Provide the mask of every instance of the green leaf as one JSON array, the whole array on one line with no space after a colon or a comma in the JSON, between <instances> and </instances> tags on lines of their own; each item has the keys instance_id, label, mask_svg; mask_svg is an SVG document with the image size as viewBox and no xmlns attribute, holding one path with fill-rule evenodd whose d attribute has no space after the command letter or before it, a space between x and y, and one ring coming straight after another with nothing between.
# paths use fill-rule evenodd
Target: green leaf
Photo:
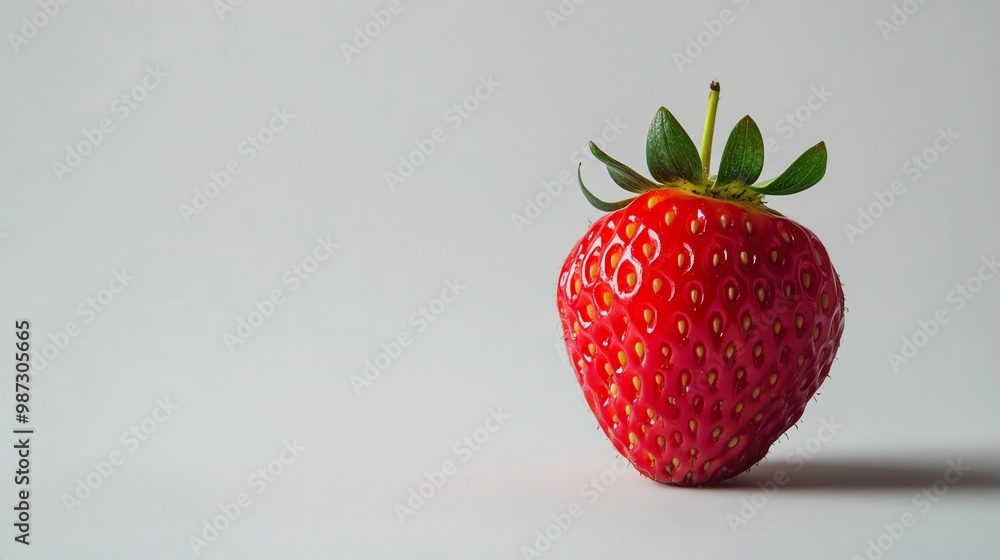
<instances>
[{"instance_id":1,"label":"green leaf","mask_svg":"<svg viewBox=\"0 0 1000 560\"><path fill-rule=\"evenodd\" d=\"M751 186L763 195L790 195L806 190L820 181L825 174L827 163L827 150L824 142L820 142L801 155L784 173L773 179Z\"/></svg>"},{"instance_id":2,"label":"green leaf","mask_svg":"<svg viewBox=\"0 0 1000 560\"><path fill-rule=\"evenodd\" d=\"M660 107L649 129L646 150L647 165L654 179L662 183L683 179L696 184L701 184L704 180L704 174L697 149L691 139L679 123L667 109Z\"/></svg>"},{"instance_id":3,"label":"green leaf","mask_svg":"<svg viewBox=\"0 0 1000 560\"><path fill-rule=\"evenodd\" d=\"M745 116L732 130L722 155L716 184L723 185L734 184L749 185L758 179L762 171L765 153L763 140L759 129L755 122L749 116Z\"/></svg>"},{"instance_id":4,"label":"green leaf","mask_svg":"<svg viewBox=\"0 0 1000 560\"><path fill-rule=\"evenodd\" d=\"M653 189L660 188L657 184L647 179L640 174L623 164L612 158L602 151L594 142L590 142L590 148L595 157L607 166L610 175L614 182L627 191L639 194Z\"/></svg>"},{"instance_id":5,"label":"green leaf","mask_svg":"<svg viewBox=\"0 0 1000 560\"><path fill-rule=\"evenodd\" d=\"M579 184L587 201L597 209L606 212L611 212L623 208L633 201L635 197L629 199L611 203L605 202L595 197L584 185L581 172L582 166L582 162L578 167L578 178Z\"/></svg>"}]
</instances>

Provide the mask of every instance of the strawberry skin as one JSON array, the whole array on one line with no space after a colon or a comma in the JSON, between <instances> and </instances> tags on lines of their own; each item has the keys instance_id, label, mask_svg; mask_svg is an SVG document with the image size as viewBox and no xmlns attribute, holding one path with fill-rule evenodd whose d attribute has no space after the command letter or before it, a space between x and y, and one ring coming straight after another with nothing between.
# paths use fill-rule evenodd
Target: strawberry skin
<instances>
[{"instance_id":1,"label":"strawberry skin","mask_svg":"<svg viewBox=\"0 0 1000 560\"><path fill-rule=\"evenodd\" d=\"M597 220L568 255L559 275L557 301L566 347L588 405L616 449L644 475L658 482L689 486L710 485L740 474L762 459L776 439L796 423L830 370L844 329L844 298L840 281L821 242L812 232L792 220L767 212L757 205L696 194L682 188L663 188L646 191L625 206Z\"/></svg>"}]
</instances>

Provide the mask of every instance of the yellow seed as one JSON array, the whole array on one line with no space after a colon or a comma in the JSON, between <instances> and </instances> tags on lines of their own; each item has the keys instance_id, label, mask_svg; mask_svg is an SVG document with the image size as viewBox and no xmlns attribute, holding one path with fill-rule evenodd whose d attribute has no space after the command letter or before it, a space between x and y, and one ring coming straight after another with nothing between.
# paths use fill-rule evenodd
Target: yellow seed
<instances>
[{"instance_id":1,"label":"yellow seed","mask_svg":"<svg viewBox=\"0 0 1000 560\"><path fill-rule=\"evenodd\" d=\"M596 312L595 308L593 304L588 304L586 310L587 314L590 319L594 319L596 314Z\"/></svg>"},{"instance_id":2,"label":"yellow seed","mask_svg":"<svg viewBox=\"0 0 1000 560\"><path fill-rule=\"evenodd\" d=\"M666 441L664 437L665 436L658 436L657 438L657 442L658 446L661 450L665 448L665 445Z\"/></svg>"},{"instance_id":3,"label":"yellow seed","mask_svg":"<svg viewBox=\"0 0 1000 560\"><path fill-rule=\"evenodd\" d=\"M630 443L631 446L635 446L637 443L637 438L635 434L630 432L628 435Z\"/></svg>"},{"instance_id":4,"label":"yellow seed","mask_svg":"<svg viewBox=\"0 0 1000 560\"><path fill-rule=\"evenodd\" d=\"M771 252L770 250L770 259L772 263L776 263L778 258L778 254L776 250L772 250Z\"/></svg>"},{"instance_id":5,"label":"yellow seed","mask_svg":"<svg viewBox=\"0 0 1000 560\"><path fill-rule=\"evenodd\" d=\"M732 357L735 352L735 347L733 343L731 343L726 347L725 351L725 355L727 359L732 358Z\"/></svg>"},{"instance_id":6,"label":"yellow seed","mask_svg":"<svg viewBox=\"0 0 1000 560\"><path fill-rule=\"evenodd\" d=\"M652 280L652 285L654 293L654 294L658 293L662 287L663 283L662 279L656 278Z\"/></svg>"},{"instance_id":7,"label":"yellow seed","mask_svg":"<svg viewBox=\"0 0 1000 560\"><path fill-rule=\"evenodd\" d=\"M636 274L631 272L626 275L626 282L629 288L631 288L635 286L636 282Z\"/></svg>"},{"instance_id":8,"label":"yellow seed","mask_svg":"<svg viewBox=\"0 0 1000 560\"><path fill-rule=\"evenodd\" d=\"M755 358L759 357L762 353L762 345L760 342L756 343L753 349L753 353Z\"/></svg>"},{"instance_id":9,"label":"yellow seed","mask_svg":"<svg viewBox=\"0 0 1000 560\"><path fill-rule=\"evenodd\" d=\"M700 343L695 345L694 350L694 351L696 358L700 359L704 357L705 351L705 347L701 344Z\"/></svg>"},{"instance_id":10,"label":"yellow seed","mask_svg":"<svg viewBox=\"0 0 1000 560\"><path fill-rule=\"evenodd\" d=\"M759 386L758 386L753 389L753 390L751 394L752 399L756 400L759 396L761 391Z\"/></svg>"},{"instance_id":11,"label":"yellow seed","mask_svg":"<svg viewBox=\"0 0 1000 560\"><path fill-rule=\"evenodd\" d=\"M744 403L740 402L735 405L734 410L736 413L740 413L744 407Z\"/></svg>"},{"instance_id":12,"label":"yellow seed","mask_svg":"<svg viewBox=\"0 0 1000 560\"><path fill-rule=\"evenodd\" d=\"M712 259L712 263L713 267L717 267L719 264L721 260L721 258L720 254L716 253L714 253Z\"/></svg>"},{"instance_id":13,"label":"yellow seed","mask_svg":"<svg viewBox=\"0 0 1000 560\"><path fill-rule=\"evenodd\" d=\"M782 328L782 324L780 320L776 318L773 324L773 330L775 335L779 334Z\"/></svg>"},{"instance_id":14,"label":"yellow seed","mask_svg":"<svg viewBox=\"0 0 1000 560\"><path fill-rule=\"evenodd\" d=\"M614 375L614 371L610 363L605 363L605 372L608 377L612 377Z\"/></svg>"},{"instance_id":15,"label":"yellow seed","mask_svg":"<svg viewBox=\"0 0 1000 560\"><path fill-rule=\"evenodd\" d=\"M697 422L694 418L689 421L689 429L692 433L696 433L697 429Z\"/></svg>"},{"instance_id":16,"label":"yellow seed","mask_svg":"<svg viewBox=\"0 0 1000 560\"><path fill-rule=\"evenodd\" d=\"M646 258L650 258L652 251L652 245L649 243L645 243L642 247L643 254L644 254Z\"/></svg>"},{"instance_id":17,"label":"yellow seed","mask_svg":"<svg viewBox=\"0 0 1000 560\"><path fill-rule=\"evenodd\" d=\"M623 351L619 351L617 356L621 366L625 366L627 362L627 357L625 352Z\"/></svg>"},{"instance_id":18,"label":"yellow seed","mask_svg":"<svg viewBox=\"0 0 1000 560\"><path fill-rule=\"evenodd\" d=\"M625 230L625 234L627 239L631 239L634 235L636 230L636 225L633 223L629 223L628 225L627 223Z\"/></svg>"},{"instance_id":19,"label":"yellow seed","mask_svg":"<svg viewBox=\"0 0 1000 560\"><path fill-rule=\"evenodd\" d=\"M814 328L813 337L813 341L817 341L819 339L820 333L820 329L818 325Z\"/></svg>"},{"instance_id":20,"label":"yellow seed","mask_svg":"<svg viewBox=\"0 0 1000 560\"><path fill-rule=\"evenodd\" d=\"M690 384L691 380L691 375L689 371L685 370L680 373L679 380L682 387L686 387Z\"/></svg>"},{"instance_id":21,"label":"yellow seed","mask_svg":"<svg viewBox=\"0 0 1000 560\"><path fill-rule=\"evenodd\" d=\"M631 405L627 404L625 406L625 412L626 416L630 416L631 414Z\"/></svg>"},{"instance_id":22,"label":"yellow seed","mask_svg":"<svg viewBox=\"0 0 1000 560\"><path fill-rule=\"evenodd\" d=\"M817 251L814 250L814 258L817 265L818 266L822 266L822 259Z\"/></svg>"},{"instance_id":23,"label":"yellow seed","mask_svg":"<svg viewBox=\"0 0 1000 560\"><path fill-rule=\"evenodd\" d=\"M661 348L661 350L662 354L666 357L670 355L670 348L664 344Z\"/></svg>"},{"instance_id":24,"label":"yellow seed","mask_svg":"<svg viewBox=\"0 0 1000 560\"><path fill-rule=\"evenodd\" d=\"M609 392L610 392L612 396L617 396L618 392L618 388L616 384L615 383L611 383L609 388Z\"/></svg>"},{"instance_id":25,"label":"yellow seed","mask_svg":"<svg viewBox=\"0 0 1000 560\"><path fill-rule=\"evenodd\" d=\"M761 421L762 417L762 413L757 413L752 420L753 423L757 423Z\"/></svg>"},{"instance_id":26,"label":"yellow seed","mask_svg":"<svg viewBox=\"0 0 1000 560\"><path fill-rule=\"evenodd\" d=\"M751 234L753 231L753 224L749 221L748 220L745 224L745 228L748 234Z\"/></svg>"},{"instance_id":27,"label":"yellow seed","mask_svg":"<svg viewBox=\"0 0 1000 560\"><path fill-rule=\"evenodd\" d=\"M620 252L614 252L610 257L610 263L612 268L616 267L619 261L621 256Z\"/></svg>"},{"instance_id":28,"label":"yellow seed","mask_svg":"<svg viewBox=\"0 0 1000 560\"><path fill-rule=\"evenodd\" d=\"M588 273L588 279L591 280L595 279L598 276L599 266L597 262L595 262L590 265Z\"/></svg>"},{"instance_id":29,"label":"yellow seed","mask_svg":"<svg viewBox=\"0 0 1000 560\"><path fill-rule=\"evenodd\" d=\"M674 212L672 211L668 211L665 216L665 222L667 226L671 225L674 220L675 216Z\"/></svg>"},{"instance_id":30,"label":"yellow seed","mask_svg":"<svg viewBox=\"0 0 1000 560\"><path fill-rule=\"evenodd\" d=\"M605 292L603 295L603 300L605 307L609 307L611 305L612 301L612 296L610 292Z\"/></svg>"},{"instance_id":31,"label":"yellow seed","mask_svg":"<svg viewBox=\"0 0 1000 560\"><path fill-rule=\"evenodd\" d=\"M692 303L697 303L700 295L699 289L695 288L693 289L692 289L690 294Z\"/></svg>"},{"instance_id":32,"label":"yellow seed","mask_svg":"<svg viewBox=\"0 0 1000 560\"><path fill-rule=\"evenodd\" d=\"M573 328L574 334L579 334L581 327L579 323L580 322L574 322Z\"/></svg>"},{"instance_id":33,"label":"yellow seed","mask_svg":"<svg viewBox=\"0 0 1000 560\"><path fill-rule=\"evenodd\" d=\"M721 427L715 427L711 433L713 440L717 440L722 431Z\"/></svg>"},{"instance_id":34,"label":"yellow seed","mask_svg":"<svg viewBox=\"0 0 1000 560\"><path fill-rule=\"evenodd\" d=\"M652 409L646 409L647 415L649 419L649 420L653 420L655 414Z\"/></svg>"},{"instance_id":35,"label":"yellow seed","mask_svg":"<svg viewBox=\"0 0 1000 560\"><path fill-rule=\"evenodd\" d=\"M657 196L651 196L647 201L647 205L648 209L651 209L657 205L661 200L661 198Z\"/></svg>"},{"instance_id":36,"label":"yellow seed","mask_svg":"<svg viewBox=\"0 0 1000 560\"><path fill-rule=\"evenodd\" d=\"M651 309L646 309L643 313L644 319L647 325L647 326L651 326L653 317L653 313Z\"/></svg>"},{"instance_id":37,"label":"yellow seed","mask_svg":"<svg viewBox=\"0 0 1000 560\"><path fill-rule=\"evenodd\" d=\"M651 464L655 466L655 458L652 453L648 452L647 453L647 458L650 462Z\"/></svg>"},{"instance_id":38,"label":"yellow seed","mask_svg":"<svg viewBox=\"0 0 1000 560\"><path fill-rule=\"evenodd\" d=\"M574 289L573 287L574 294L579 294L582 288L582 282L580 278L576 278L574 284Z\"/></svg>"},{"instance_id":39,"label":"yellow seed","mask_svg":"<svg viewBox=\"0 0 1000 560\"><path fill-rule=\"evenodd\" d=\"M708 383L710 387L714 387L716 383L718 375L716 371L714 370L713 370L708 373L707 378Z\"/></svg>"},{"instance_id":40,"label":"yellow seed","mask_svg":"<svg viewBox=\"0 0 1000 560\"><path fill-rule=\"evenodd\" d=\"M678 330L678 332L682 335L685 333L687 325L686 326L686 322L684 319L680 319L677 324Z\"/></svg>"},{"instance_id":41,"label":"yellow seed","mask_svg":"<svg viewBox=\"0 0 1000 560\"><path fill-rule=\"evenodd\" d=\"M726 293L728 301L734 301L736 293L735 287L730 285L727 289Z\"/></svg>"},{"instance_id":42,"label":"yellow seed","mask_svg":"<svg viewBox=\"0 0 1000 560\"><path fill-rule=\"evenodd\" d=\"M807 272L803 272L801 276L801 281L804 289L808 290L811 284L811 275Z\"/></svg>"},{"instance_id":43,"label":"yellow seed","mask_svg":"<svg viewBox=\"0 0 1000 560\"><path fill-rule=\"evenodd\" d=\"M714 316L712 320L712 327L713 331L715 334L719 334L721 327L722 322L721 320L718 316Z\"/></svg>"},{"instance_id":44,"label":"yellow seed","mask_svg":"<svg viewBox=\"0 0 1000 560\"><path fill-rule=\"evenodd\" d=\"M636 377L633 377L633 385L635 389L638 393L641 387L641 382L638 376L634 376Z\"/></svg>"},{"instance_id":45,"label":"yellow seed","mask_svg":"<svg viewBox=\"0 0 1000 560\"><path fill-rule=\"evenodd\" d=\"M759 286L756 290L756 296L759 302L763 303L766 297L766 292L764 288Z\"/></svg>"},{"instance_id":46,"label":"yellow seed","mask_svg":"<svg viewBox=\"0 0 1000 560\"><path fill-rule=\"evenodd\" d=\"M748 255L746 251L741 251L739 255L739 259L741 264L743 265L747 265L749 260Z\"/></svg>"},{"instance_id":47,"label":"yellow seed","mask_svg":"<svg viewBox=\"0 0 1000 560\"><path fill-rule=\"evenodd\" d=\"M800 330L803 326L804 322L804 316L800 314L796 314L795 323L796 321L796 328Z\"/></svg>"},{"instance_id":48,"label":"yellow seed","mask_svg":"<svg viewBox=\"0 0 1000 560\"><path fill-rule=\"evenodd\" d=\"M782 230L781 235L782 239L787 243L791 243L791 238L789 234L787 232L783 231Z\"/></svg>"},{"instance_id":49,"label":"yellow seed","mask_svg":"<svg viewBox=\"0 0 1000 560\"><path fill-rule=\"evenodd\" d=\"M721 226L724 231L727 230L729 222L728 217L728 216L724 214L720 216L720 220Z\"/></svg>"},{"instance_id":50,"label":"yellow seed","mask_svg":"<svg viewBox=\"0 0 1000 560\"><path fill-rule=\"evenodd\" d=\"M772 373L770 377L769 378L769 382L772 386L776 384L777 378L777 373Z\"/></svg>"},{"instance_id":51,"label":"yellow seed","mask_svg":"<svg viewBox=\"0 0 1000 560\"><path fill-rule=\"evenodd\" d=\"M680 466L680 462L679 458L675 457L672 461L674 468L679 468Z\"/></svg>"},{"instance_id":52,"label":"yellow seed","mask_svg":"<svg viewBox=\"0 0 1000 560\"><path fill-rule=\"evenodd\" d=\"M825 291L821 296L821 305L823 310L825 311L828 309L829 305L829 297L828 295Z\"/></svg>"},{"instance_id":53,"label":"yellow seed","mask_svg":"<svg viewBox=\"0 0 1000 560\"><path fill-rule=\"evenodd\" d=\"M588 351L590 356L594 356L596 353L596 345L592 342L588 344Z\"/></svg>"},{"instance_id":54,"label":"yellow seed","mask_svg":"<svg viewBox=\"0 0 1000 560\"><path fill-rule=\"evenodd\" d=\"M684 267L685 257L683 253L681 253L677 255L677 259L678 267Z\"/></svg>"},{"instance_id":55,"label":"yellow seed","mask_svg":"<svg viewBox=\"0 0 1000 560\"><path fill-rule=\"evenodd\" d=\"M791 283L787 282L786 282L783 287L785 296L789 298L791 297L793 288Z\"/></svg>"},{"instance_id":56,"label":"yellow seed","mask_svg":"<svg viewBox=\"0 0 1000 560\"><path fill-rule=\"evenodd\" d=\"M697 234L699 229L700 224L698 220L693 218L690 222L690 230L692 234Z\"/></svg>"},{"instance_id":57,"label":"yellow seed","mask_svg":"<svg viewBox=\"0 0 1000 560\"><path fill-rule=\"evenodd\" d=\"M736 446L739 442L739 438L737 437L732 437L734 438L730 439L727 445L728 448L732 448Z\"/></svg>"},{"instance_id":58,"label":"yellow seed","mask_svg":"<svg viewBox=\"0 0 1000 560\"><path fill-rule=\"evenodd\" d=\"M662 374L657 373L654 378L655 381L657 385L658 386L662 387L663 379L664 379ZM650 414L652 414L652 412L650 409Z\"/></svg>"},{"instance_id":59,"label":"yellow seed","mask_svg":"<svg viewBox=\"0 0 1000 560\"><path fill-rule=\"evenodd\" d=\"M577 362L578 368L582 371L585 366L585 362L583 358L580 358Z\"/></svg>"},{"instance_id":60,"label":"yellow seed","mask_svg":"<svg viewBox=\"0 0 1000 560\"><path fill-rule=\"evenodd\" d=\"M797 360L797 364L796 364L798 368L801 368L804 363L806 359L804 355L800 355L798 359Z\"/></svg>"},{"instance_id":61,"label":"yellow seed","mask_svg":"<svg viewBox=\"0 0 1000 560\"><path fill-rule=\"evenodd\" d=\"M744 332L748 331L750 327L752 322L750 317L749 314L745 313L742 318L742 325Z\"/></svg>"},{"instance_id":62,"label":"yellow seed","mask_svg":"<svg viewBox=\"0 0 1000 560\"><path fill-rule=\"evenodd\" d=\"M640 360L643 358L645 350L642 342L636 342L635 347L635 351Z\"/></svg>"}]
</instances>

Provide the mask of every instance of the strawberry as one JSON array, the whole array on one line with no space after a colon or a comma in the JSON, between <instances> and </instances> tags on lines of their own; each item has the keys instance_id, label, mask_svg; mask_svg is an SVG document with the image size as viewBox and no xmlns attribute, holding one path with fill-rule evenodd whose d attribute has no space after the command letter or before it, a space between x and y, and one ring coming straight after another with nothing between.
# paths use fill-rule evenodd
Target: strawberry
<instances>
[{"instance_id":1,"label":"strawberry","mask_svg":"<svg viewBox=\"0 0 1000 560\"><path fill-rule=\"evenodd\" d=\"M826 172L827 152L822 142L807 151L776 179L755 184L763 166L764 145L758 127L748 115L735 126L724 149L717 176L709 176L710 154L719 89L713 82L701 153L670 112L660 107L649 130L645 157L654 182L615 160L593 143L589 146L619 186L638 195L622 202L604 203L589 192L577 172L583 194L592 205L608 213L594 223L569 254L559 274L557 301L566 347L588 405L613 446L642 474L658 482L688 486L712 485L742 473L762 459L776 439L795 424L831 369L844 327L844 298L839 278L821 241L810 230L766 207L763 196L795 194L816 184Z\"/></svg>"}]
</instances>

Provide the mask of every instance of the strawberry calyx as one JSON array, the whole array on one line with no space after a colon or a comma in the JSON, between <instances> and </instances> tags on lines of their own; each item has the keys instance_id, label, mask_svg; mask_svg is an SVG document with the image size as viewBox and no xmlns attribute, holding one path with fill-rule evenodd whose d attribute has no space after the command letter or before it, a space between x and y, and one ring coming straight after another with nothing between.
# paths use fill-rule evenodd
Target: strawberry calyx
<instances>
[{"instance_id":1,"label":"strawberry calyx","mask_svg":"<svg viewBox=\"0 0 1000 560\"><path fill-rule=\"evenodd\" d=\"M658 110L649 129L646 148L647 165L653 180L647 178L603 152L593 141L590 148L595 157L605 164L613 181L625 190L638 195L656 189L680 188L695 194L730 201L743 202L771 213L776 213L765 206L764 195L789 195L803 191L817 184L825 174L827 162L827 150L824 142L820 142L806 151L778 176L772 179L755 183L763 170L764 144L759 128L750 116L743 117L732 130L723 152L717 174L710 177L711 152L720 87L712 81L700 154L690 137L672 114L664 106ZM627 206L637 197L614 202L601 201L587 189L582 180L582 163L578 170L578 181L585 197L591 205L602 211L611 212Z\"/></svg>"}]
</instances>

